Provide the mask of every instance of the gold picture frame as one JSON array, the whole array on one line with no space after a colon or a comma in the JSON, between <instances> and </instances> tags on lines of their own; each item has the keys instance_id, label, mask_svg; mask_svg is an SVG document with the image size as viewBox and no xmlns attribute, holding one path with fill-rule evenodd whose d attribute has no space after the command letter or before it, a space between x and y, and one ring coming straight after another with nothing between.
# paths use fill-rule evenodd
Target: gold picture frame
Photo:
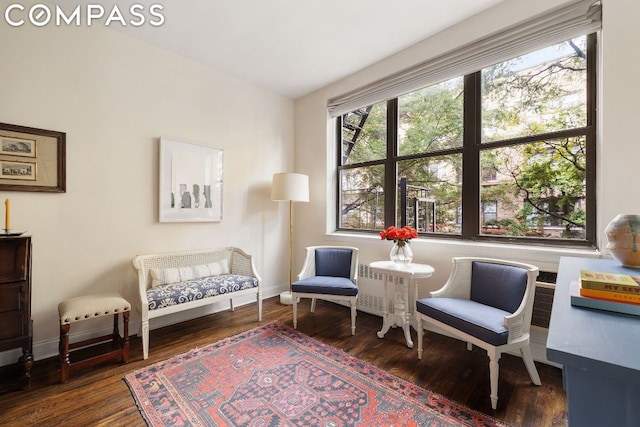
<instances>
[{"instance_id":1,"label":"gold picture frame","mask_svg":"<svg viewBox=\"0 0 640 427\"><path fill-rule=\"evenodd\" d=\"M0 191L56 192L66 193L66 133L62 132L28 127L3 123L0 123Z\"/></svg>"},{"instance_id":2,"label":"gold picture frame","mask_svg":"<svg viewBox=\"0 0 640 427\"><path fill-rule=\"evenodd\" d=\"M36 163L29 162L0 160L0 179L16 180L37 181L37 167Z\"/></svg>"}]
</instances>

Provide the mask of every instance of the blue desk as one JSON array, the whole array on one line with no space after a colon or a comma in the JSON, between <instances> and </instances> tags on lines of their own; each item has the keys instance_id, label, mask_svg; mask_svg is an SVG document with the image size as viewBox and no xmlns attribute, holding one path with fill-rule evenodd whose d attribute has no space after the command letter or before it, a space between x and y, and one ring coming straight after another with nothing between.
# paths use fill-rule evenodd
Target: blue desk
<instances>
[{"instance_id":1,"label":"blue desk","mask_svg":"<svg viewBox=\"0 0 640 427\"><path fill-rule=\"evenodd\" d=\"M578 427L601 426L640 426L640 317L572 306L569 293L570 282L578 279L580 269L584 269L640 275L640 270L622 267L616 260L562 257L560 261L550 323L547 345L547 359L563 365L564 386L567 396L569 425Z\"/></svg>"}]
</instances>

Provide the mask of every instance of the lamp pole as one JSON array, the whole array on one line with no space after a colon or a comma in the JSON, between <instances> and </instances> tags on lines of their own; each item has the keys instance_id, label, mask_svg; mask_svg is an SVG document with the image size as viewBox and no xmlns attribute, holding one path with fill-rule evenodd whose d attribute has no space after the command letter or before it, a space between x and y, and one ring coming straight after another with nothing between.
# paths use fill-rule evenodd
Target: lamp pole
<instances>
[{"instance_id":1,"label":"lamp pole","mask_svg":"<svg viewBox=\"0 0 640 427\"><path fill-rule=\"evenodd\" d=\"M272 192L271 197L273 201L287 201L289 204L289 234L288 238L289 262L289 291L280 293L280 300L282 304L292 304L292 298L291 298L293 278L292 266L293 250L293 202L309 202L309 179L307 175L292 173L278 173L273 175Z\"/></svg>"},{"instance_id":2,"label":"lamp pole","mask_svg":"<svg viewBox=\"0 0 640 427\"><path fill-rule=\"evenodd\" d=\"M292 251L293 253L292 247L293 243L292 238L293 229L292 220L292 209L293 201L289 199L289 292L291 295L292 289Z\"/></svg>"}]
</instances>

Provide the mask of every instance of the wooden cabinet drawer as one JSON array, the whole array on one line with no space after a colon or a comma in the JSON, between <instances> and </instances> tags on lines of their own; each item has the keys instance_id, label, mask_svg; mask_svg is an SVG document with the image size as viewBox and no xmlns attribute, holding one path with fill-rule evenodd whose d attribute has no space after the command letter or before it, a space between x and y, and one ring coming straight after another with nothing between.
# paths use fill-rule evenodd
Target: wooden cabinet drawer
<instances>
[{"instance_id":1,"label":"wooden cabinet drawer","mask_svg":"<svg viewBox=\"0 0 640 427\"><path fill-rule=\"evenodd\" d=\"M6 312L0 313L0 340L26 335L27 331L23 330L23 313L16 311L10 312Z\"/></svg>"},{"instance_id":2,"label":"wooden cabinet drawer","mask_svg":"<svg viewBox=\"0 0 640 427\"><path fill-rule=\"evenodd\" d=\"M24 241L2 238L0 241L0 283L4 283L21 280L26 280L28 272L27 266L28 260L28 247L25 239Z\"/></svg>"},{"instance_id":3,"label":"wooden cabinet drawer","mask_svg":"<svg viewBox=\"0 0 640 427\"><path fill-rule=\"evenodd\" d=\"M16 237L12 236L0 236L0 351L12 350L18 348L22 348L22 355L18 361L22 371L15 385L19 385L23 389L29 388L30 382L30 371L34 361L32 348L33 330L31 315L31 236Z\"/></svg>"},{"instance_id":4,"label":"wooden cabinet drawer","mask_svg":"<svg viewBox=\"0 0 640 427\"><path fill-rule=\"evenodd\" d=\"M17 311L21 309L22 289L22 282L15 282L11 283L0 284L0 313L10 311ZM4 326L0 323L0 329Z\"/></svg>"}]
</instances>

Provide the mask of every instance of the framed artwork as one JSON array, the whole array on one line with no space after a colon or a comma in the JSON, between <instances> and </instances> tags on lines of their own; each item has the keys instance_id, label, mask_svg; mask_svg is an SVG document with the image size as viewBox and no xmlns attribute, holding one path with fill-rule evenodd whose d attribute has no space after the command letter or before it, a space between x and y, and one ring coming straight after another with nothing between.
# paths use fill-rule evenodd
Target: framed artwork
<instances>
[{"instance_id":1,"label":"framed artwork","mask_svg":"<svg viewBox=\"0 0 640 427\"><path fill-rule=\"evenodd\" d=\"M2 160L0 163L0 178L11 180L19 180L36 181L36 164L29 162L15 162Z\"/></svg>"},{"instance_id":2,"label":"framed artwork","mask_svg":"<svg viewBox=\"0 0 640 427\"><path fill-rule=\"evenodd\" d=\"M0 123L0 191L62 192L66 192L66 134L61 132Z\"/></svg>"},{"instance_id":3,"label":"framed artwork","mask_svg":"<svg viewBox=\"0 0 640 427\"><path fill-rule=\"evenodd\" d=\"M159 172L159 222L218 222L222 220L223 153L222 149L160 137Z\"/></svg>"}]
</instances>

